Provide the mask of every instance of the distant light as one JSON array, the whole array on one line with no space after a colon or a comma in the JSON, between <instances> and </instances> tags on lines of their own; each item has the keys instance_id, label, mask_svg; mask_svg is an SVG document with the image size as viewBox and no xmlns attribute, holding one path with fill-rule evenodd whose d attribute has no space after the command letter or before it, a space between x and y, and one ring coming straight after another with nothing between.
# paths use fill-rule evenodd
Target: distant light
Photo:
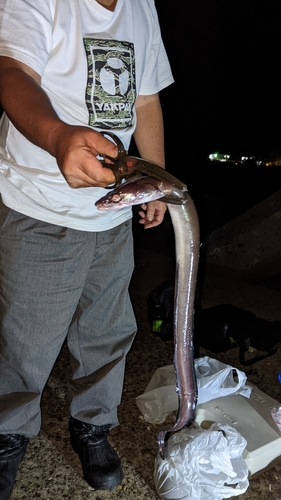
<instances>
[{"instance_id":1,"label":"distant light","mask_svg":"<svg viewBox=\"0 0 281 500\"><path fill-rule=\"evenodd\" d=\"M217 159L218 154L216 153L212 154L211 155L210 153L209 158L211 161Z\"/></svg>"},{"instance_id":2,"label":"distant light","mask_svg":"<svg viewBox=\"0 0 281 500\"><path fill-rule=\"evenodd\" d=\"M209 155L209 159L212 161L216 161L225 162L229 160L230 159L230 155L222 154L218 153L214 153Z\"/></svg>"}]
</instances>

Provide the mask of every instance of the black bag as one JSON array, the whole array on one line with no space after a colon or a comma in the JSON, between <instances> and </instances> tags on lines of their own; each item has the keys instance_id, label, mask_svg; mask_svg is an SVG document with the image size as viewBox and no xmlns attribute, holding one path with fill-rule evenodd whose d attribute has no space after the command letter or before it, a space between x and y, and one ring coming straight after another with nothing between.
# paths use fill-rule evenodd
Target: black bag
<instances>
[{"instance_id":1,"label":"black bag","mask_svg":"<svg viewBox=\"0 0 281 500\"><path fill-rule=\"evenodd\" d=\"M252 313L246 311L234 306L226 304L222 304L211 308L201 309L195 316L195 335L199 344L215 353L220 352L224 352L238 345L239 349L239 360L242 365L250 365L273 354L277 351L277 344L281 342L281 323L277 321L271 322L257 317ZM251 353L256 353L255 357L246 360L246 352Z\"/></svg>"},{"instance_id":2,"label":"black bag","mask_svg":"<svg viewBox=\"0 0 281 500\"><path fill-rule=\"evenodd\" d=\"M174 298L174 280L168 280L163 282L150 293L147 298L147 303L148 321L151 325L151 333L161 338L165 342L173 338L173 320Z\"/></svg>"},{"instance_id":3,"label":"black bag","mask_svg":"<svg viewBox=\"0 0 281 500\"><path fill-rule=\"evenodd\" d=\"M277 321L271 322L265 320L257 317L251 313L231 305L223 304L207 309L201 309L199 300L195 300L194 328L194 348L198 357L200 345L214 353L224 352L236 346L239 346L239 360L242 365L250 365L275 353L278 347L277 344L281 342L281 323ZM168 280L163 282L150 293L147 298L148 321L151 325L151 333L159 337L164 341L172 340L173 336L174 280ZM246 360L246 352L256 353L255 357Z\"/></svg>"}]
</instances>

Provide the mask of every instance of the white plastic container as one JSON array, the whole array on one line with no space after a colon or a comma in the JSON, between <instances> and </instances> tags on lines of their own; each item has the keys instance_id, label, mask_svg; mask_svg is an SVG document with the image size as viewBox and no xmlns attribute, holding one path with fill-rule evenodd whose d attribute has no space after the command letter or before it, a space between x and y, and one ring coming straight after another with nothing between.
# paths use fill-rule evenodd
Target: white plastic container
<instances>
[{"instance_id":1,"label":"white plastic container","mask_svg":"<svg viewBox=\"0 0 281 500\"><path fill-rule=\"evenodd\" d=\"M206 429L214 422L224 423L232 426L247 440L247 445L244 451L243 456L249 471L250 477L274 466L281 462L281 433L274 421L271 415L271 408L275 406L281 406L279 402L270 397L256 387L247 381L247 385L252 386L252 392L250 398L246 398L240 395L231 395L215 399L197 406L194 424Z\"/></svg>"}]
</instances>

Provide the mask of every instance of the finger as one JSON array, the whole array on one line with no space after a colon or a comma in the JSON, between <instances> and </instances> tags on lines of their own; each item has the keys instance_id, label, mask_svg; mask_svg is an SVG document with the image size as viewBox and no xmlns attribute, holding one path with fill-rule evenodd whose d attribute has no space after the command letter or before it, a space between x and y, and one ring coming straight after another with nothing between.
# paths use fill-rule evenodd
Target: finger
<instances>
[{"instance_id":1,"label":"finger","mask_svg":"<svg viewBox=\"0 0 281 500\"><path fill-rule=\"evenodd\" d=\"M147 229L155 227L161 224L161 223L163 219L161 217L158 221L158 219L154 219L152 222L146 221L144 224L144 229Z\"/></svg>"},{"instance_id":2,"label":"finger","mask_svg":"<svg viewBox=\"0 0 281 500\"><path fill-rule=\"evenodd\" d=\"M115 177L113 173L110 169L106 169L101 165L96 165L91 162L91 166L86 168L82 166L78 165L71 165L73 167L66 172L64 172L64 176L67 182L71 188L88 187L106 187L111 184L115 183Z\"/></svg>"},{"instance_id":3,"label":"finger","mask_svg":"<svg viewBox=\"0 0 281 500\"><path fill-rule=\"evenodd\" d=\"M151 206L148 205L146 212L146 219L151 222L154 220L155 212L155 207Z\"/></svg>"},{"instance_id":4,"label":"finger","mask_svg":"<svg viewBox=\"0 0 281 500\"><path fill-rule=\"evenodd\" d=\"M65 176L65 178L69 186L74 189L78 188L93 187L99 187L106 188L108 185L108 183L97 182L92 179L88 180L86 180L73 176L69 175L71 176Z\"/></svg>"},{"instance_id":5,"label":"finger","mask_svg":"<svg viewBox=\"0 0 281 500\"><path fill-rule=\"evenodd\" d=\"M91 184L102 186L107 186L111 184L115 183L116 179L114 174L111 168L104 167L100 161L95 158L87 160L86 164L81 165L81 169L87 178L82 177L86 180Z\"/></svg>"},{"instance_id":6,"label":"finger","mask_svg":"<svg viewBox=\"0 0 281 500\"><path fill-rule=\"evenodd\" d=\"M98 146L100 156L101 155L102 156L106 155L113 158L116 158L118 154L118 148L116 144L111 140L105 137L101 134L99 132L99 138L101 141Z\"/></svg>"}]
</instances>

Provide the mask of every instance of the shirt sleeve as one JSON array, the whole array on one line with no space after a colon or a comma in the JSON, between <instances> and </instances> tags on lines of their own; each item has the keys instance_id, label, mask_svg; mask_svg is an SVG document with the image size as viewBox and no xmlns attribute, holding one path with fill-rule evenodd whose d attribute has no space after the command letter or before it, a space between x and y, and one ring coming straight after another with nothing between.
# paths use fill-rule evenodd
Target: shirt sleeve
<instances>
[{"instance_id":1,"label":"shirt sleeve","mask_svg":"<svg viewBox=\"0 0 281 500\"><path fill-rule=\"evenodd\" d=\"M52 43L52 6L50 0L1 0L0 13L0 55L10 57L19 61L27 65L42 76L46 64L48 59Z\"/></svg>"},{"instance_id":2,"label":"shirt sleeve","mask_svg":"<svg viewBox=\"0 0 281 500\"><path fill-rule=\"evenodd\" d=\"M154 4L154 0L150 2L153 15L153 24L152 28L153 32L153 41L143 76L139 93L142 95L150 95L158 92L171 84L174 80L166 51L163 42L157 12Z\"/></svg>"}]
</instances>

